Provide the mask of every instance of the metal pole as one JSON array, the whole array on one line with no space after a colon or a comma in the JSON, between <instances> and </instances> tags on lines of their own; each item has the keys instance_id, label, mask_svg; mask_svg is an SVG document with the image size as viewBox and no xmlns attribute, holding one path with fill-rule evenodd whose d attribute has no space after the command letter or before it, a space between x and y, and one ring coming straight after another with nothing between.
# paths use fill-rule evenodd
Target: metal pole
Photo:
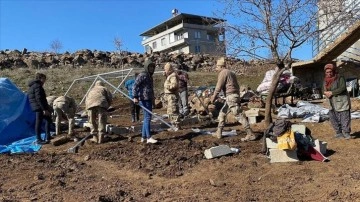
<instances>
[{"instance_id":1,"label":"metal pole","mask_svg":"<svg viewBox=\"0 0 360 202\"><path fill-rule=\"evenodd\" d=\"M74 80L64 95L65 96L66 96L68 92L69 92L73 85L77 80L78 79Z\"/></svg>"},{"instance_id":2,"label":"metal pole","mask_svg":"<svg viewBox=\"0 0 360 202\"><path fill-rule=\"evenodd\" d=\"M138 105L146 111L151 114L155 117L157 118L162 122L168 126L174 131L177 131L178 129L178 128L170 124L164 120L163 121L162 117L156 115L146 108L144 106L140 105ZM129 99L133 101L133 99L116 87L110 83L100 76L99 75L99 79L100 79L115 89L123 95Z\"/></svg>"},{"instance_id":3,"label":"metal pole","mask_svg":"<svg viewBox=\"0 0 360 202\"><path fill-rule=\"evenodd\" d=\"M97 76L94 80L90 87L88 89L86 93L78 105L78 106L77 110L79 107L85 99L88 94L94 85L96 81L99 76Z\"/></svg>"},{"instance_id":4,"label":"metal pole","mask_svg":"<svg viewBox=\"0 0 360 202\"><path fill-rule=\"evenodd\" d=\"M125 77L126 78L122 78L122 80L118 86L116 87L118 88L122 85L125 80L129 75L132 71L133 69L132 67L130 70ZM116 90L115 91L111 94L115 94ZM122 75L121 77L123 77Z\"/></svg>"}]
</instances>

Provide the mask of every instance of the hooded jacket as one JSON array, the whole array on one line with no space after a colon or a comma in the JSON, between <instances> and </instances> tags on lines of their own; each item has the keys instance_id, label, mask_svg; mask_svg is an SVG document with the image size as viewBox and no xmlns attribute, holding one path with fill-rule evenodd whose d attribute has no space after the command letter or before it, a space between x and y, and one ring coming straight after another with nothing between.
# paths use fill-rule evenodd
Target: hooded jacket
<instances>
[{"instance_id":1,"label":"hooded jacket","mask_svg":"<svg viewBox=\"0 0 360 202\"><path fill-rule=\"evenodd\" d=\"M179 80L177 76L176 72L172 72L169 76L168 75L164 83L164 93L167 94L177 94L179 90L179 84L178 80Z\"/></svg>"},{"instance_id":2,"label":"hooded jacket","mask_svg":"<svg viewBox=\"0 0 360 202\"><path fill-rule=\"evenodd\" d=\"M132 91L134 98L145 101L148 100L148 101L152 101L154 98L153 84L153 80L152 76L154 72L149 71L149 65L154 65L154 63L152 61L148 60L144 63L144 72L140 73L135 80Z\"/></svg>"},{"instance_id":3,"label":"hooded jacket","mask_svg":"<svg viewBox=\"0 0 360 202\"><path fill-rule=\"evenodd\" d=\"M57 108L61 109L62 111L70 117L74 117L76 112L77 106L74 99L70 97L66 96L58 96L53 102L53 109L55 110Z\"/></svg>"},{"instance_id":4,"label":"hooded jacket","mask_svg":"<svg viewBox=\"0 0 360 202\"><path fill-rule=\"evenodd\" d=\"M91 89L86 98L85 104L86 106L86 110L90 109L94 107L101 107L107 109L111 105L112 99L112 95L110 91L105 87L103 85L101 81L97 81L95 84L95 86Z\"/></svg>"},{"instance_id":5,"label":"hooded jacket","mask_svg":"<svg viewBox=\"0 0 360 202\"><path fill-rule=\"evenodd\" d=\"M46 99L46 94L44 89L40 80L32 80L34 81L30 81L28 85L29 87L28 92L28 96L32 111L37 112L48 110L49 110L49 106Z\"/></svg>"}]
</instances>

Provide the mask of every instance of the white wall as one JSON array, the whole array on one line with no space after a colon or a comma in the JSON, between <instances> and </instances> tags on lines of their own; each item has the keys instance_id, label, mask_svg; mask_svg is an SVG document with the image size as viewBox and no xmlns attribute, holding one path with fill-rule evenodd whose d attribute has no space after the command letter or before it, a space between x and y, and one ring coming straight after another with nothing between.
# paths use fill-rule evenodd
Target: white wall
<instances>
[{"instance_id":1,"label":"white wall","mask_svg":"<svg viewBox=\"0 0 360 202\"><path fill-rule=\"evenodd\" d=\"M188 53L190 52L195 53L195 46L200 46L200 53L213 53L218 50L217 45L219 42L218 38L217 33L218 28L212 28L207 26L199 25L195 25L186 23L182 23L163 32L146 39L141 42L144 47L148 45L151 47L153 52L158 52L166 50L172 52L179 52ZM207 37L208 32L212 34L214 39L209 40ZM195 35L196 32L200 32L200 38L196 38ZM170 47L175 47L181 49L172 51ZM154 49L154 42L156 42L156 46ZM164 42L166 43L162 43L162 39ZM222 52L225 54L225 51Z\"/></svg>"}]
</instances>

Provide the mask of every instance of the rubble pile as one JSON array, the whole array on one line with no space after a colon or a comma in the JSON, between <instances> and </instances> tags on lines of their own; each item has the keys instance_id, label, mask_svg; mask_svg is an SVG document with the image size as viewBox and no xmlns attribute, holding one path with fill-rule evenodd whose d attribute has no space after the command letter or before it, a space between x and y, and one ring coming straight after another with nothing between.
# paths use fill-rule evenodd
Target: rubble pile
<instances>
[{"instance_id":1,"label":"rubble pile","mask_svg":"<svg viewBox=\"0 0 360 202\"><path fill-rule=\"evenodd\" d=\"M73 53L67 52L57 54L50 52L31 52L24 48L22 51L16 50L0 50L0 69L31 68L50 68L71 67L75 68L88 67L101 68L99 67L132 68L141 67L146 57L150 57L155 61L158 66L162 68L166 62L176 63L185 70L192 71L197 71L214 72L216 61L219 57L206 54L177 54L153 53L150 55L138 53L133 53L125 51L119 52L100 51L96 50L92 51L87 49L79 50ZM227 66L239 75L257 75L265 69L269 69L276 66L270 61L262 60L253 60L247 61L235 58L228 57L226 61L229 62Z\"/></svg>"}]
</instances>

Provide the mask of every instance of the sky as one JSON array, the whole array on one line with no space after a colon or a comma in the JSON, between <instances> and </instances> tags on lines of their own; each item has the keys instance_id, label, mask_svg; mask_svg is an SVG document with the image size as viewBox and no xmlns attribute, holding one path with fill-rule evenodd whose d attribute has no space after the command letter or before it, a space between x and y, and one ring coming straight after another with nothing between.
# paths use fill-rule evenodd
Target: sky
<instances>
[{"instance_id":1,"label":"sky","mask_svg":"<svg viewBox=\"0 0 360 202\"><path fill-rule=\"evenodd\" d=\"M212 17L216 17L214 13L223 7L218 1L214 0L0 0L0 50L10 49L11 50L16 49L21 50L26 47L29 51L37 51L42 52L51 50L50 46L51 42L57 40L61 42L62 46L61 52L67 51L72 52L83 49L109 51L115 51L116 48L113 42L114 38L119 38L123 44L121 49L126 51L143 53L144 49L141 44L142 38L140 34L149 29L171 18L171 11L176 8L181 13L186 13ZM311 45L306 45L295 51L292 57L304 60L311 59ZM226 19L229 23L237 19Z\"/></svg>"}]
</instances>

